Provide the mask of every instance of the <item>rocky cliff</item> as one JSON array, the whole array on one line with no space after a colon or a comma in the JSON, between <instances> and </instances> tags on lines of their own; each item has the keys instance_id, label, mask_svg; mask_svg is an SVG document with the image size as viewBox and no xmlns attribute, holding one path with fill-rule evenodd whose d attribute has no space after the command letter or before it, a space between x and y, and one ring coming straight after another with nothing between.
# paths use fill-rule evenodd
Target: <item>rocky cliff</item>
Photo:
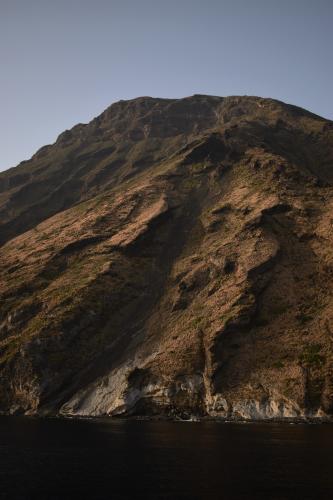
<instances>
[{"instance_id":1,"label":"rocky cliff","mask_svg":"<svg viewBox=\"0 0 333 500\"><path fill-rule=\"evenodd\" d=\"M81 416L130 415L259 419L282 418L328 418L333 415L333 123L299 108L270 99L251 97L214 97L197 95L183 99L157 99L146 97L116 103L87 125L80 124L60 135L55 144L42 148L30 160L0 174L0 409L3 413L55 414Z\"/></svg>"}]
</instances>

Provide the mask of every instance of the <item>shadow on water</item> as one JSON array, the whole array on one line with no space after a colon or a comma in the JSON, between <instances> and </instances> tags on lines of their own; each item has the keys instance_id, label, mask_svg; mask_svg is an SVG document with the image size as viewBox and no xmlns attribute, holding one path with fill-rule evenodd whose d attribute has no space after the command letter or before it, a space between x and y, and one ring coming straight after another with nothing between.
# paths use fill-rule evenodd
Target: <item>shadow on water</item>
<instances>
[{"instance_id":1,"label":"shadow on water","mask_svg":"<svg viewBox=\"0 0 333 500\"><path fill-rule=\"evenodd\" d=\"M0 417L0 495L1 499L109 499L160 499L285 500L333 499L333 425L242 424L226 424L215 422L200 422L196 423L111 420L74 421Z\"/></svg>"}]
</instances>

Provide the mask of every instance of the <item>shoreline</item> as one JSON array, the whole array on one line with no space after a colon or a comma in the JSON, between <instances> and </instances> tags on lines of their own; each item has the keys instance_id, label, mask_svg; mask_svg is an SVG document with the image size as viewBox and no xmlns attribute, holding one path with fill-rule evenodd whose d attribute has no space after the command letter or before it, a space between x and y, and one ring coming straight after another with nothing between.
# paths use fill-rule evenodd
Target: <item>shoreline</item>
<instances>
[{"instance_id":1,"label":"shoreline","mask_svg":"<svg viewBox=\"0 0 333 500\"><path fill-rule=\"evenodd\" d=\"M236 424L277 424L296 425L303 424L312 425L333 424L333 417L329 416L325 417L282 418L259 419L226 418L205 416L201 417L181 418L182 417L174 418L162 415L150 416L141 415L123 416L112 416L108 415L90 416L77 415L45 414L13 414L0 412L0 418L25 418L30 419L76 421L101 421L118 422L123 421L152 422L205 423Z\"/></svg>"}]
</instances>

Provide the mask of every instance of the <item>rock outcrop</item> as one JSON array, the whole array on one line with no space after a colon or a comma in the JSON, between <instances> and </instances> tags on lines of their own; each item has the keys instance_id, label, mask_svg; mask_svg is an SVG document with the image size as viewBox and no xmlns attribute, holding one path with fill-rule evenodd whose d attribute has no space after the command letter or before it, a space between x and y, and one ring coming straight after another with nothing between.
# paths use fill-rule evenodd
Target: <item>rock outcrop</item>
<instances>
[{"instance_id":1,"label":"rock outcrop","mask_svg":"<svg viewBox=\"0 0 333 500\"><path fill-rule=\"evenodd\" d=\"M86 126L81 124L61 134L55 144L43 148L30 159L0 175L0 411L4 413L85 416L119 416L140 415L178 418L269 419L330 419L333 413L333 130L332 122L290 105L255 97L212 97L199 95L179 100L144 98L116 103Z\"/></svg>"}]
</instances>

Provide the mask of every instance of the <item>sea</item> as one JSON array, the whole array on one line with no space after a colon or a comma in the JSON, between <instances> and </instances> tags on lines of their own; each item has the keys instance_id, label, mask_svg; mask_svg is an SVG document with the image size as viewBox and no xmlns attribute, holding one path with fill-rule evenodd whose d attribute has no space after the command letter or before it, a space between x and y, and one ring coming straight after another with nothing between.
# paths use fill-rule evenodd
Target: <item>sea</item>
<instances>
[{"instance_id":1,"label":"sea","mask_svg":"<svg viewBox=\"0 0 333 500\"><path fill-rule=\"evenodd\" d=\"M97 419L88 420L50 419L23 417L0 417L0 499L40 500L67 499L119 499L232 500L333 500L333 424L244 423L227 423L212 421L195 422Z\"/></svg>"}]
</instances>

